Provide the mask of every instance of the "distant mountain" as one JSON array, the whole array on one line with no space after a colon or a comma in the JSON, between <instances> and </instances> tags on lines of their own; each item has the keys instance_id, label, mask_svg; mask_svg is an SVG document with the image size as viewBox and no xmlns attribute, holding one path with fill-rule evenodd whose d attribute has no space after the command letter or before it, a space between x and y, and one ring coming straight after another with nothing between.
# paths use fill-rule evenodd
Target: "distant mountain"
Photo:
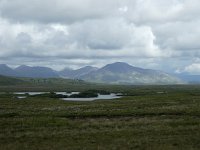
<instances>
[{"instance_id":1,"label":"distant mountain","mask_svg":"<svg viewBox=\"0 0 200 150\"><path fill-rule=\"evenodd\" d=\"M14 69L11 68L6 65L0 65L0 75L19 77L40 78L57 78L59 77L73 79L79 79L92 82L100 83L121 84L179 84L183 83L183 81L179 79L179 78L161 71L146 69L135 67L132 66L126 63L120 62L115 62L117 63L109 64L99 69L95 67L88 66L75 70L69 69L67 68L61 71L56 71L46 67L32 67L23 65L18 67Z\"/></svg>"},{"instance_id":2,"label":"distant mountain","mask_svg":"<svg viewBox=\"0 0 200 150\"><path fill-rule=\"evenodd\" d=\"M178 84L183 83L181 80L174 76L168 74L161 71L153 70L149 69L145 69L136 67L134 67L126 63L120 62L115 62L117 63L109 64L107 65L102 68L101 68L86 75L79 77L82 79L88 81L102 83L122 84Z\"/></svg>"},{"instance_id":3,"label":"distant mountain","mask_svg":"<svg viewBox=\"0 0 200 150\"><path fill-rule=\"evenodd\" d=\"M59 75L66 78L70 78L74 79L77 78L81 78L81 77L90 73L94 71L98 70L98 68L90 66L88 66L75 70L69 69L67 68L59 72Z\"/></svg>"},{"instance_id":4,"label":"distant mountain","mask_svg":"<svg viewBox=\"0 0 200 150\"><path fill-rule=\"evenodd\" d=\"M0 64L0 75L9 76L17 76L17 73L11 68L4 64Z\"/></svg>"},{"instance_id":5,"label":"distant mountain","mask_svg":"<svg viewBox=\"0 0 200 150\"><path fill-rule=\"evenodd\" d=\"M61 77L70 78L72 73L73 73L74 70L70 68L66 68L58 72Z\"/></svg>"},{"instance_id":6,"label":"distant mountain","mask_svg":"<svg viewBox=\"0 0 200 150\"><path fill-rule=\"evenodd\" d=\"M24 77L39 78L52 78L59 77L58 73L50 68L46 67L32 67L23 65L18 67L15 70L16 73L18 77Z\"/></svg>"},{"instance_id":7,"label":"distant mountain","mask_svg":"<svg viewBox=\"0 0 200 150\"><path fill-rule=\"evenodd\" d=\"M195 84L199 84L200 82L200 75L191 75L187 73L181 73L179 74L175 74L178 78L182 79L182 80L192 84L194 83Z\"/></svg>"}]
</instances>

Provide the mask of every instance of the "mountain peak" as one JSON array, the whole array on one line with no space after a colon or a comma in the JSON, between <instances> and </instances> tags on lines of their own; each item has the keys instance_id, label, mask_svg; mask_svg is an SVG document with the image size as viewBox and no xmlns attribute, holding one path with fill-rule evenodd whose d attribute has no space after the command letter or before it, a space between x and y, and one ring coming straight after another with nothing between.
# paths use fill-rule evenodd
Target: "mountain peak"
<instances>
[{"instance_id":1,"label":"mountain peak","mask_svg":"<svg viewBox=\"0 0 200 150\"><path fill-rule=\"evenodd\" d=\"M32 67L24 65L22 65L18 67L14 70L18 73L18 76L25 77L31 77L35 78L33 77L40 78L49 78L58 77L60 76L56 73L57 72L51 69L52 68L44 67L36 66Z\"/></svg>"},{"instance_id":2,"label":"mountain peak","mask_svg":"<svg viewBox=\"0 0 200 150\"><path fill-rule=\"evenodd\" d=\"M128 63L124 62L113 62L115 63L111 63L111 65L130 65Z\"/></svg>"},{"instance_id":3,"label":"mountain peak","mask_svg":"<svg viewBox=\"0 0 200 150\"><path fill-rule=\"evenodd\" d=\"M76 70L86 70L90 71L93 70L97 70L99 68L91 66L90 66L87 66L83 67L79 69Z\"/></svg>"},{"instance_id":4,"label":"mountain peak","mask_svg":"<svg viewBox=\"0 0 200 150\"><path fill-rule=\"evenodd\" d=\"M15 70L27 68L31 68L30 67L25 65L21 65L16 68L15 69Z\"/></svg>"},{"instance_id":5,"label":"mountain peak","mask_svg":"<svg viewBox=\"0 0 200 150\"><path fill-rule=\"evenodd\" d=\"M113 63L105 65L107 66L111 66L109 65L116 66L114 65L119 66L131 66L127 63L123 62L115 62Z\"/></svg>"},{"instance_id":6,"label":"mountain peak","mask_svg":"<svg viewBox=\"0 0 200 150\"><path fill-rule=\"evenodd\" d=\"M0 64L0 67L4 67L9 68L8 65L4 64Z\"/></svg>"},{"instance_id":7,"label":"mountain peak","mask_svg":"<svg viewBox=\"0 0 200 150\"><path fill-rule=\"evenodd\" d=\"M15 74L14 70L5 64L0 64L0 73L1 75L10 76L14 76Z\"/></svg>"},{"instance_id":8,"label":"mountain peak","mask_svg":"<svg viewBox=\"0 0 200 150\"><path fill-rule=\"evenodd\" d=\"M135 67L132 66L124 62L114 62L116 63L109 64L103 67L102 70L105 70L118 73L124 73L132 71Z\"/></svg>"},{"instance_id":9,"label":"mountain peak","mask_svg":"<svg viewBox=\"0 0 200 150\"><path fill-rule=\"evenodd\" d=\"M181 83L181 81L177 78L163 72L162 72L155 70L146 69L135 67L123 62L114 62L116 63L109 64L96 71L90 73L85 76L82 77L82 79L87 81L94 82L103 83L122 84L172 84Z\"/></svg>"}]
</instances>

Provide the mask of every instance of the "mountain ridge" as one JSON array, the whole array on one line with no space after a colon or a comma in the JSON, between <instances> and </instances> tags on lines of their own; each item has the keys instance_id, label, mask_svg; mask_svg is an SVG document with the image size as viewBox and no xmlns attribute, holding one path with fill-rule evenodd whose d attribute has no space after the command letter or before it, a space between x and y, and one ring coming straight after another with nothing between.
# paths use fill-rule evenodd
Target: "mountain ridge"
<instances>
[{"instance_id":1,"label":"mountain ridge","mask_svg":"<svg viewBox=\"0 0 200 150\"><path fill-rule=\"evenodd\" d=\"M60 71L59 73L62 77L73 78L80 78L80 77L89 73L98 69L97 67L87 66L80 68L76 70L71 69L67 68Z\"/></svg>"},{"instance_id":2,"label":"mountain ridge","mask_svg":"<svg viewBox=\"0 0 200 150\"><path fill-rule=\"evenodd\" d=\"M108 64L100 69L82 77L80 78L86 81L102 83L121 84L182 84L183 82L179 79L178 78L164 72L158 70L146 69L141 68L132 66L126 63L122 62L115 62L117 63Z\"/></svg>"},{"instance_id":3,"label":"mountain ridge","mask_svg":"<svg viewBox=\"0 0 200 150\"><path fill-rule=\"evenodd\" d=\"M5 65L0 65L0 74L2 75L18 77L44 78L60 78L79 79L91 82L101 83L120 84L182 84L183 82L178 78L162 71L149 69L145 69L137 67L135 67L124 62L114 62L116 63L108 64L100 68L98 68L90 66L86 66L79 69L74 70L72 69L64 69L60 71L56 71L50 68L46 67L37 66L33 67L22 65L14 69L11 68L4 64Z\"/></svg>"},{"instance_id":4,"label":"mountain ridge","mask_svg":"<svg viewBox=\"0 0 200 150\"><path fill-rule=\"evenodd\" d=\"M29 77L44 78L52 78L59 77L59 74L57 72L50 68L46 67L36 66L32 67L24 65L22 65L14 69L18 74L18 76L23 77Z\"/></svg>"}]
</instances>

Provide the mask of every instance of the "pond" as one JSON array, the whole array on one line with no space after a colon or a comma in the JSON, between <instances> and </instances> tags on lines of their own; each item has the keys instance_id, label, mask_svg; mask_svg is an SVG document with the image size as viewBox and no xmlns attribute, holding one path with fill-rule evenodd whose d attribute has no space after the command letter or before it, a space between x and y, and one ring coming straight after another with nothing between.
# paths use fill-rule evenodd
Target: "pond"
<instances>
[{"instance_id":1,"label":"pond","mask_svg":"<svg viewBox=\"0 0 200 150\"><path fill-rule=\"evenodd\" d=\"M122 97L118 95L122 95L120 93L116 94L114 93L113 93L106 95L100 94L99 93L97 97L89 98L61 98L62 100L69 101L87 101L102 100L109 100L121 98ZM30 95L31 96L43 94L48 93L50 92L16 92L12 93L20 96L17 96L18 99L22 99L27 98L26 94ZM70 96L74 94L78 94L81 92L69 92L71 93L65 92L54 92L57 94L61 95L65 95Z\"/></svg>"},{"instance_id":2,"label":"pond","mask_svg":"<svg viewBox=\"0 0 200 150\"><path fill-rule=\"evenodd\" d=\"M62 98L63 100L70 101L87 101L102 100L109 100L121 98L121 96L116 95L118 94L112 93L108 95L104 95L98 94L98 97L90 98Z\"/></svg>"},{"instance_id":3,"label":"pond","mask_svg":"<svg viewBox=\"0 0 200 150\"><path fill-rule=\"evenodd\" d=\"M54 92L57 94L65 95L70 96L74 94L79 94L81 92L69 92L71 93L65 92Z\"/></svg>"},{"instance_id":4,"label":"pond","mask_svg":"<svg viewBox=\"0 0 200 150\"><path fill-rule=\"evenodd\" d=\"M48 92L14 92L13 94L19 95L23 95L27 94L32 96L41 94L50 93ZM54 93L64 95L71 96L73 94L78 94L81 92L69 92L71 93L65 92L56 92Z\"/></svg>"},{"instance_id":5,"label":"pond","mask_svg":"<svg viewBox=\"0 0 200 150\"><path fill-rule=\"evenodd\" d=\"M27 94L32 96L42 94L49 93L47 92L15 92L12 94L21 95L26 95Z\"/></svg>"}]
</instances>

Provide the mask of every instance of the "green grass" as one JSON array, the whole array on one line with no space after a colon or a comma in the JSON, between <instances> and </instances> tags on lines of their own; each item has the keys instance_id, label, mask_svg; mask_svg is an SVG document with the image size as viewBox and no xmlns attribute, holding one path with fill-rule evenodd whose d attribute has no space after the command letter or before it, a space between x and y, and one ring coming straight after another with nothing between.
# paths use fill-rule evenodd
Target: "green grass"
<instances>
[{"instance_id":1,"label":"green grass","mask_svg":"<svg viewBox=\"0 0 200 150\"><path fill-rule=\"evenodd\" d=\"M116 87L117 91L125 91L129 96L123 98L118 100L107 100L88 102L69 102L56 99L34 97L21 100L14 98L12 94L0 94L0 150L8 149L19 150L28 149L32 150L43 149L49 150L54 149L58 150L73 149L85 149L89 150L100 149L118 150L135 149L154 149L171 150L175 149L196 150L200 149L200 86L140 86L136 88L127 87L125 88ZM165 94L158 94L157 91L165 91Z\"/></svg>"},{"instance_id":2,"label":"green grass","mask_svg":"<svg viewBox=\"0 0 200 150\"><path fill-rule=\"evenodd\" d=\"M43 91L41 92L48 91L73 91L83 91L91 89L95 89L102 90L106 89L108 90L112 90L116 91L118 89L122 89L120 85L111 85L99 84L91 83L80 80L72 79L52 78L16 78L10 77L0 76L0 92L12 92L23 91L21 92L30 91Z\"/></svg>"},{"instance_id":3,"label":"green grass","mask_svg":"<svg viewBox=\"0 0 200 150\"><path fill-rule=\"evenodd\" d=\"M24 84L26 81L16 78L12 77L8 77L0 75L0 83L1 87L2 85L6 86L11 85Z\"/></svg>"}]
</instances>

